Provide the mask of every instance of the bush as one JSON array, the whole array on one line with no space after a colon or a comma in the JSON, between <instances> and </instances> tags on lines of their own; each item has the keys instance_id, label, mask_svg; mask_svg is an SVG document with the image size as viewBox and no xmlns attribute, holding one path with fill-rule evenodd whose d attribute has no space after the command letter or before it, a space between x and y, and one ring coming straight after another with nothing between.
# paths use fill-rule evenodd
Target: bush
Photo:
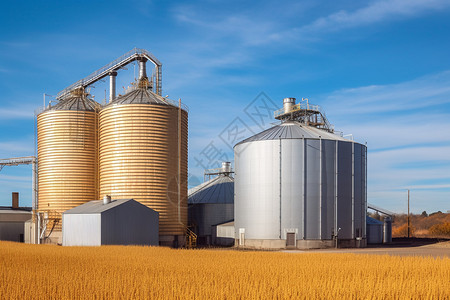
<instances>
[{"instance_id":1,"label":"bush","mask_svg":"<svg viewBox=\"0 0 450 300\"><path fill-rule=\"evenodd\" d=\"M440 236L450 236L450 222L446 222L441 224L436 224L432 226L431 226L429 230L430 234Z\"/></svg>"},{"instance_id":2,"label":"bush","mask_svg":"<svg viewBox=\"0 0 450 300\"><path fill-rule=\"evenodd\" d=\"M398 227L394 227L392 231L393 238L394 237L407 237L408 235L408 227L407 223L404 223L404 224ZM411 224L410 227L410 236L413 236L414 232L415 234L415 229Z\"/></svg>"}]
</instances>

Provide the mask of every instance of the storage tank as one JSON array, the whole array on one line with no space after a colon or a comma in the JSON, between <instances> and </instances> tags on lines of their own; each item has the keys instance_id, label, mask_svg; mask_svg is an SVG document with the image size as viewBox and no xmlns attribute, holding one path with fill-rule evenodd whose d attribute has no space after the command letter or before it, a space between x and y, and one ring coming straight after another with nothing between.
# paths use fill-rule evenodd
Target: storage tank
<instances>
[{"instance_id":1,"label":"storage tank","mask_svg":"<svg viewBox=\"0 0 450 300\"><path fill-rule=\"evenodd\" d=\"M380 221L376 219L369 217L367 217L367 243L370 244L381 244L383 241L383 222Z\"/></svg>"},{"instance_id":2,"label":"storage tank","mask_svg":"<svg viewBox=\"0 0 450 300\"><path fill-rule=\"evenodd\" d=\"M218 169L215 177L193 188L189 189L188 194L188 214L189 224L198 237L197 244L208 245L214 244L215 239L212 228L215 225L234 220L234 179L231 175L232 171L228 162L222 164L222 168Z\"/></svg>"},{"instance_id":3,"label":"storage tank","mask_svg":"<svg viewBox=\"0 0 450 300\"><path fill-rule=\"evenodd\" d=\"M384 216L383 231L383 243L391 243L392 241L392 219L390 216L386 216L385 218Z\"/></svg>"},{"instance_id":4,"label":"storage tank","mask_svg":"<svg viewBox=\"0 0 450 300\"><path fill-rule=\"evenodd\" d=\"M149 207L159 212L159 232L161 244L175 247L184 245L187 222L187 202L188 116L187 107L181 107L181 103L175 103L152 92L148 88L144 76L140 77L144 77L135 88L124 95L118 97L103 108L99 115L99 157L100 179L100 196L109 195L114 199L132 198Z\"/></svg>"},{"instance_id":5,"label":"storage tank","mask_svg":"<svg viewBox=\"0 0 450 300\"><path fill-rule=\"evenodd\" d=\"M307 109L298 106L291 106L292 111L286 112L280 109L283 119L282 123L240 142L234 147L235 159L235 236L237 245L254 248L283 248L288 247L305 248L334 247L337 238L339 247L350 246L357 247L365 245L366 201L366 162L367 150L365 145L344 138L329 131L305 124L310 123L325 124L324 115L314 116L319 111L309 105ZM299 117L311 113L311 118L295 117L296 113Z\"/></svg>"},{"instance_id":6,"label":"storage tank","mask_svg":"<svg viewBox=\"0 0 450 300\"><path fill-rule=\"evenodd\" d=\"M38 186L38 210L43 211L48 211L51 220L60 219L63 211L70 209L89 201L97 199L97 116L98 104L89 98L83 90L75 90L69 96L53 106L49 106L37 116L37 147L39 167ZM53 229L52 237L50 235L51 242L58 242L61 229L61 222L58 222ZM48 224L47 232L51 231L52 224Z\"/></svg>"}]
</instances>

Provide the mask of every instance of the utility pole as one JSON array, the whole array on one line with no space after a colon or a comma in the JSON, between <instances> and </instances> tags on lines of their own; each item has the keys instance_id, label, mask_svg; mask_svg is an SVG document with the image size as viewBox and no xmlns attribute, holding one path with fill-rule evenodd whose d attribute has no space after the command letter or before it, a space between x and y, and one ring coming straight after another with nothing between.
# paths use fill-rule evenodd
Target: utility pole
<instances>
[{"instance_id":1,"label":"utility pole","mask_svg":"<svg viewBox=\"0 0 450 300\"><path fill-rule=\"evenodd\" d=\"M409 239L410 237L410 191L408 188L408 208L407 225L407 233Z\"/></svg>"}]
</instances>

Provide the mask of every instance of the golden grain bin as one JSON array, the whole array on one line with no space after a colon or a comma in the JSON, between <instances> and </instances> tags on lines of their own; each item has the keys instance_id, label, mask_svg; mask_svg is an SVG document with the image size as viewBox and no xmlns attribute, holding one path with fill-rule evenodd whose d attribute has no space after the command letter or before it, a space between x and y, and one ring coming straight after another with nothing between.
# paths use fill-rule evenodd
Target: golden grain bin
<instances>
[{"instance_id":1,"label":"golden grain bin","mask_svg":"<svg viewBox=\"0 0 450 300\"><path fill-rule=\"evenodd\" d=\"M108 194L114 199L132 198L149 207L159 212L159 227L160 241L161 245L180 246L184 245L187 221L187 203L188 115L187 110L179 107L168 100L144 88L136 88L130 92L117 98L102 109L99 115L99 138L100 198Z\"/></svg>"},{"instance_id":2,"label":"golden grain bin","mask_svg":"<svg viewBox=\"0 0 450 300\"><path fill-rule=\"evenodd\" d=\"M97 191L97 172L97 105L94 101L87 99L85 93L76 93L61 101L54 106L48 108L37 116L38 166L39 170L38 183L38 211L47 211L50 219L47 229L51 229L54 221L61 217L61 213L84 203L98 198ZM61 231L61 221L56 223L54 231ZM54 240L58 238L58 234L53 233ZM51 242L56 242L54 241L50 235Z\"/></svg>"}]
</instances>

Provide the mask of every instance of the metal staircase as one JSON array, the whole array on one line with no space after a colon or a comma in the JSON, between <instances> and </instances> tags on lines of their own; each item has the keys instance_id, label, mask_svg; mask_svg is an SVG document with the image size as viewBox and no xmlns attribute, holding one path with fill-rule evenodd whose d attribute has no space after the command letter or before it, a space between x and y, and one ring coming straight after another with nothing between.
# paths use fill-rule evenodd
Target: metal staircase
<instances>
[{"instance_id":1,"label":"metal staircase","mask_svg":"<svg viewBox=\"0 0 450 300\"><path fill-rule=\"evenodd\" d=\"M194 233L190 228L186 227L186 248L196 248L197 246L197 234Z\"/></svg>"}]
</instances>

